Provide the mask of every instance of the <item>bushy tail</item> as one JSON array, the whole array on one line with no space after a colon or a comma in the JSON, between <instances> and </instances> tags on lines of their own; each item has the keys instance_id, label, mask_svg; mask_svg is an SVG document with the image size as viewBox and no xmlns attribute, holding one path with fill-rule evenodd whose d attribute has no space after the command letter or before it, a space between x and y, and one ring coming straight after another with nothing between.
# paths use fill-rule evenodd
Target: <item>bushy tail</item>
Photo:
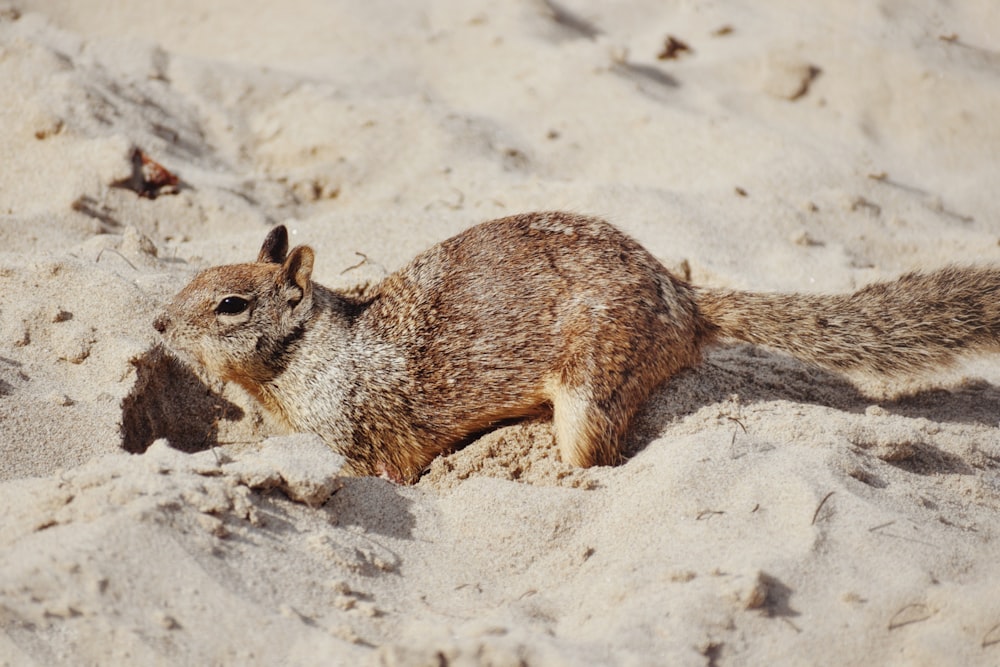
<instances>
[{"instance_id":1,"label":"bushy tail","mask_svg":"<svg viewBox=\"0 0 1000 667\"><path fill-rule=\"evenodd\" d=\"M897 376L946 367L962 356L1000 350L1000 269L972 268L948 268L931 273L912 273L890 282L872 284L852 294L832 295L769 294L716 289L697 289L697 304L714 338L736 340L778 349L804 361L835 371Z\"/></svg>"}]
</instances>

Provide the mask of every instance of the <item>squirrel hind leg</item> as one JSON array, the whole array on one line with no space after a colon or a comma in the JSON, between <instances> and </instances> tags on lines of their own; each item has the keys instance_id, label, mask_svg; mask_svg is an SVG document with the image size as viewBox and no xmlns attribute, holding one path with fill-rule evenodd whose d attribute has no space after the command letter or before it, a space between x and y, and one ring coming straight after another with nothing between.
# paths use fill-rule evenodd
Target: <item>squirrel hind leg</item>
<instances>
[{"instance_id":1,"label":"squirrel hind leg","mask_svg":"<svg viewBox=\"0 0 1000 667\"><path fill-rule=\"evenodd\" d=\"M622 446L629 421L628 416L622 415L617 420L612 412L595 400L587 386L574 387L558 382L550 382L549 393L553 408L553 422L556 441L562 461L580 467L589 467L597 465L615 465L623 461Z\"/></svg>"}]
</instances>

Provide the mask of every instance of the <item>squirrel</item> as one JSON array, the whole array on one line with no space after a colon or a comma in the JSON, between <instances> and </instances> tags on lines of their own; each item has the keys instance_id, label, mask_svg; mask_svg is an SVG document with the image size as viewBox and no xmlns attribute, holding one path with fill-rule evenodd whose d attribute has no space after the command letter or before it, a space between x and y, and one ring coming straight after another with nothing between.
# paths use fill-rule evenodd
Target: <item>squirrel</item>
<instances>
[{"instance_id":1,"label":"squirrel","mask_svg":"<svg viewBox=\"0 0 1000 667\"><path fill-rule=\"evenodd\" d=\"M707 345L737 340L782 351L804 362L840 373L864 373L890 377L946 367L962 355L1000 350L1000 269L952 267L869 285L851 293L830 295L776 294L696 287L673 275L639 243L602 219L561 212L538 212L484 222L430 248L361 297L347 296L311 281L315 251L303 244L289 251L287 228L278 225L267 236L255 262L215 267L200 272L153 322L169 349L215 378L240 384L286 429L315 433L348 459L347 473L382 476L403 483L414 482L434 458L507 421L551 412L560 458L575 466L612 465L623 460L623 444L634 416L655 389L680 370L698 364Z\"/></svg>"}]
</instances>

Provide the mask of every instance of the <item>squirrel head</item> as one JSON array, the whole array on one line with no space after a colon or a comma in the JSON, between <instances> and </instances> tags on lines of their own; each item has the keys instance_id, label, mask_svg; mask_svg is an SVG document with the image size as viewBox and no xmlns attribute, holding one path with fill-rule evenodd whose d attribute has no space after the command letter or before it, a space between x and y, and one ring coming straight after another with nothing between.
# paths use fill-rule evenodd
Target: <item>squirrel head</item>
<instances>
[{"instance_id":1,"label":"squirrel head","mask_svg":"<svg viewBox=\"0 0 1000 667\"><path fill-rule=\"evenodd\" d=\"M311 279L315 252L308 246L297 246L289 252L287 230L283 225L271 229L260 250L256 262L215 267L200 272L154 321L153 326L162 334L169 348L200 366L213 378L238 382L246 386L260 386L282 371L289 355L302 333L313 307L313 286Z\"/></svg>"}]
</instances>

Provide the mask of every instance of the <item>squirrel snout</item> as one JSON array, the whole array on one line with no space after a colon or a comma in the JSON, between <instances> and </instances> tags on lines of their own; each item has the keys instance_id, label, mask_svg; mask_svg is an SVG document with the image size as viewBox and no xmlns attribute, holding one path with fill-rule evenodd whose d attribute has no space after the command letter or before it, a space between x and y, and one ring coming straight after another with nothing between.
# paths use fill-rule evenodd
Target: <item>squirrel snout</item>
<instances>
[{"instance_id":1,"label":"squirrel snout","mask_svg":"<svg viewBox=\"0 0 1000 667\"><path fill-rule=\"evenodd\" d=\"M169 320L165 314L159 314L153 321L153 326L155 330L162 334L165 332L169 323Z\"/></svg>"}]
</instances>

